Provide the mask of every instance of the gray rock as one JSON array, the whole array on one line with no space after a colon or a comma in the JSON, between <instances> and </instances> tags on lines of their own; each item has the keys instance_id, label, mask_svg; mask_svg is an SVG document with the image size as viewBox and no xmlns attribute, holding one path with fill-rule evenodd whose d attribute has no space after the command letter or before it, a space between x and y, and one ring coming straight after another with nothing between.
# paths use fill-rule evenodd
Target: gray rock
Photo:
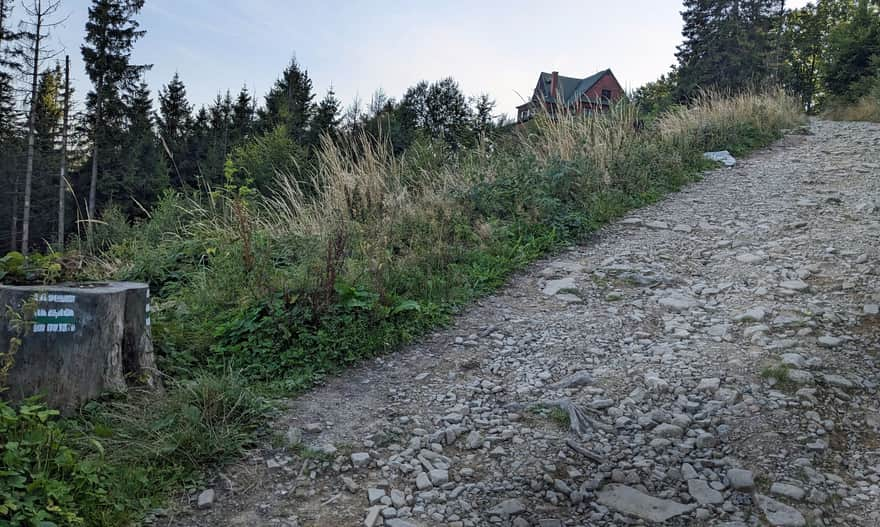
<instances>
[{"instance_id":1,"label":"gray rock","mask_svg":"<svg viewBox=\"0 0 880 527\"><path fill-rule=\"evenodd\" d=\"M383 497L385 497L386 493L383 489L375 488L370 488L367 490L368 494L368 501L370 505L375 505L381 501Z\"/></svg>"},{"instance_id":2,"label":"gray rock","mask_svg":"<svg viewBox=\"0 0 880 527\"><path fill-rule=\"evenodd\" d=\"M585 386L593 383L593 378L589 371L581 371L568 376L551 386L552 389L565 389Z\"/></svg>"},{"instance_id":3,"label":"gray rock","mask_svg":"<svg viewBox=\"0 0 880 527\"><path fill-rule=\"evenodd\" d=\"M795 291L804 291L809 289L809 285L805 282L801 280L785 280L778 285L784 289Z\"/></svg>"},{"instance_id":4,"label":"gray rock","mask_svg":"<svg viewBox=\"0 0 880 527\"><path fill-rule=\"evenodd\" d=\"M393 489L390 493L390 498L393 506L399 509L406 506L406 500L404 492L397 489Z\"/></svg>"},{"instance_id":5,"label":"gray rock","mask_svg":"<svg viewBox=\"0 0 880 527\"><path fill-rule=\"evenodd\" d=\"M368 465L370 461L370 454L365 452L358 453L353 453L350 457L352 464L355 468L360 468Z\"/></svg>"},{"instance_id":6,"label":"gray rock","mask_svg":"<svg viewBox=\"0 0 880 527\"><path fill-rule=\"evenodd\" d=\"M880 312L880 305L876 304L866 304L863 308L864 315L869 316L877 316Z\"/></svg>"},{"instance_id":7,"label":"gray rock","mask_svg":"<svg viewBox=\"0 0 880 527\"><path fill-rule=\"evenodd\" d=\"M767 260L767 256L750 253L742 253L744 254L737 255L735 259L740 263L749 264L755 264L763 262Z\"/></svg>"},{"instance_id":8,"label":"gray rock","mask_svg":"<svg viewBox=\"0 0 880 527\"><path fill-rule=\"evenodd\" d=\"M526 510L524 505L518 499L509 499L503 501L488 511L489 514L498 516L507 517L519 514Z\"/></svg>"},{"instance_id":9,"label":"gray rock","mask_svg":"<svg viewBox=\"0 0 880 527\"><path fill-rule=\"evenodd\" d=\"M212 507L215 500L215 493L214 489L206 489L199 493L197 500L197 505L198 509L204 509Z\"/></svg>"},{"instance_id":10,"label":"gray rock","mask_svg":"<svg viewBox=\"0 0 880 527\"><path fill-rule=\"evenodd\" d=\"M842 376L834 374L823 374L822 377L823 381L827 384L838 387L848 389L853 388L856 386L854 382Z\"/></svg>"},{"instance_id":11,"label":"gray rock","mask_svg":"<svg viewBox=\"0 0 880 527\"><path fill-rule=\"evenodd\" d=\"M802 355L795 353L786 353L781 356L781 360L782 364L788 366L796 368L803 369L806 365L806 359Z\"/></svg>"},{"instance_id":12,"label":"gray rock","mask_svg":"<svg viewBox=\"0 0 880 527\"><path fill-rule=\"evenodd\" d=\"M643 224L650 229L661 230L665 230L669 229L669 224L665 222L661 221L649 221Z\"/></svg>"},{"instance_id":13,"label":"gray rock","mask_svg":"<svg viewBox=\"0 0 880 527\"><path fill-rule=\"evenodd\" d=\"M770 488L770 493L774 495L786 497L798 501L802 501L806 493L802 488L790 484L778 482L774 482Z\"/></svg>"},{"instance_id":14,"label":"gray rock","mask_svg":"<svg viewBox=\"0 0 880 527\"><path fill-rule=\"evenodd\" d=\"M659 299L659 304L672 312L679 312L686 311L697 306L698 302L693 298L680 294L674 294Z\"/></svg>"},{"instance_id":15,"label":"gray rock","mask_svg":"<svg viewBox=\"0 0 880 527\"><path fill-rule=\"evenodd\" d=\"M470 432L467 436L465 440L465 447L470 450L482 448L483 444L483 439L481 435L478 431L475 430Z\"/></svg>"},{"instance_id":16,"label":"gray rock","mask_svg":"<svg viewBox=\"0 0 880 527\"><path fill-rule=\"evenodd\" d=\"M843 341L843 340L837 337L829 336L822 336L818 338L818 344L823 347L832 348L839 346Z\"/></svg>"},{"instance_id":17,"label":"gray rock","mask_svg":"<svg viewBox=\"0 0 880 527\"><path fill-rule=\"evenodd\" d=\"M715 505L723 503L723 497L721 493L709 487L709 486L705 480L697 479L692 479L688 481L688 492L700 505Z\"/></svg>"},{"instance_id":18,"label":"gray rock","mask_svg":"<svg viewBox=\"0 0 880 527\"><path fill-rule=\"evenodd\" d=\"M786 373L786 377L789 381L800 384L810 384L814 382L814 377L809 371L797 369L789 369Z\"/></svg>"},{"instance_id":19,"label":"gray rock","mask_svg":"<svg viewBox=\"0 0 880 527\"><path fill-rule=\"evenodd\" d=\"M769 524L775 527L805 527L806 523L805 518L797 509L760 494L756 494L755 497Z\"/></svg>"},{"instance_id":20,"label":"gray rock","mask_svg":"<svg viewBox=\"0 0 880 527\"><path fill-rule=\"evenodd\" d=\"M429 472L429 478L432 484L436 486L439 486L449 481L449 476L447 470L434 469Z\"/></svg>"},{"instance_id":21,"label":"gray rock","mask_svg":"<svg viewBox=\"0 0 880 527\"><path fill-rule=\"evenodd\" d=\"M385 521L385 527L417 527L417 525L413 523L400 519L389 519Z\"/></svg>"},{"instance_id":22,"label":"gray rock","mask_svg":"<svg viewBox=\"0 0 880 527\"><path fill-rule=\"evenodd\" d=\"M707 393L713 394L719 389L721 380L718 378L703 378L699 383L696 389L698 391L709 392Z\"/></svg>"},{"instance_id":23,"label":"gray rock","mask_svg":"<svg viewBox=\"0 0 880 527\"><path fill-rule=\"evenodd\" d=\"M381 515L381 510L385 507L381 505L371 507L368 511L364 521L364 527L372 527L377 526Z\"/></svg>"},{"instance_id":24,"label":"gray rock","mask_svg":"<svg viewBox=\"0 0 880 527\"><path fill-rule=\"evenodd\" d=\"M692 511L696 508L696 504L683 504L670 500L659 499L648 495L628 486L616 484L611 484L598 492L597 499L598 503L623 513L631 515L651 522L664 522L672 518Z\"/></svg>"},{"instance_id":25,"label":"gray rock","mask_svg":"<svg viewBox=\"0 0 880 527\"><path fill-rule=\"evenodd\" d=\"M560 279L547 281L542 292L547 295L552 296L557 294L561 291L571 289L575 289L576 285L574 279L570 277Z\"/></svg>"},{"instance_id":26,"label":"gray rock","mask_svg":"<svg viewBox=\"0 0 880 527\"><path fill-rule=\"evenodd\" d=\"M663 423L654 428L653 432L655 436L666 438L680 438L684 434L684 430L680 427L676 425L665 423Z\"/></svg>"},{"instance_id":27,"label":"gray rock","mask_svg":"<svg viewBox=\"0 0 880 527\"><path fill-rule=\"evenodd\" d=\"M730 469L726 474L732 488L736 490L748 492L753 490L755 486L754 483L754 477L752 471L741 469Z\"/></svg>"},{"instance_id":28,"label":"gray rock","mask_svg":"<svg viewBox=\"0 0 880 527\"><path fill-rule=\"evenodd\" d=\"M433 485L427 473L421 472L417 475L416 482L416 487L420 490L427 490L433 488Z\"/></svg>"},{"instance_id":29,"label":"gray rock","mask_svg":"<svg viewBox=\"0 0 880 527\"><path fill-rule=\"evenodd\" d=\"M286 442L289 447L295 447L299 446L302 442L303 431L298 427L292 426L288 428L285 434L285 438Z\"/></svg>"},{"instance_id":30,"label":"gray rock","mask_svg":"<svg viewBox=\"0 0 880 527\"><path fill-rule=\"evenodd\" d=\"M763 321L766 317L766 312L763 308L759 307L755 307L747 310L736 315L733 319L737 322L759 322Z\"/></svg>"},{"instance_id":31,"label":"gray rock","mask_svg":"<svg viewBox=\"0 0 880 527\"><path fill-rule=\"evenodd\" d=\"M722 164L726 167L732 167L736 165L736 159L726 150L719 151L707 152L703 154L703 157L711 161L717 162Z\"/></svg>"}]
</instances>

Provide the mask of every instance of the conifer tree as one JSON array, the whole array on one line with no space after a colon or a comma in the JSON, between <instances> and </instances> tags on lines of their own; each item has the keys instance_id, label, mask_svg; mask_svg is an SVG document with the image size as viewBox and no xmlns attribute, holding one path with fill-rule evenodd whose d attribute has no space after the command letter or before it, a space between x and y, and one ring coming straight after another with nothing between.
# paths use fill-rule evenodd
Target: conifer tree
<instances>
[{"instance_id":1,"label":"conifer tree","mask_svg":"<svg viewBox=\"0 0 880 527\"><path fill-rule=\"evenodd\" d=\"M302 69L294 57L265 98L265 106L259 112L260 131L268 132L283 124L292 138L299 144L306 144L308 137L308 128L314 112L312 82L306 70Z\"/></svg>"},{"instance_id":2,"label":"conifer tree","mask_svg":"<svg viewBox=\"0 0 880 527\"><path fill-rule=\"evenodd\" d=\"M236 145L252 136L253 130L255 109L254 106L255 101L251 96L246 86L243 86L238 95L232 108L232 127L231 142Z\"/></svg>"},{"instance_id":3,"label":"conifer tree","mask_svg":"<svg viewBox=\"0 0 880 527\"><path fill-rule=\"evenodd\" d=\"M0 184L4 189L0 195L0 202L4 211L9 211L10 226L7 237L9 250L17 249L19 223L19 188L20 180L18 167L21 148L21 143L16 112L16 101L13 75L21 70L18 42L20 34L12 29L13 0L0 0Z\"/></svg>"},{"instance_id":4,"label":"conifer tree","mask_svg":"<svg viewBox=\"0 0 880 527\"><path fill-rule=\"evenodd\" d=\"M336 97L335 93L331 87L325 96L317 106L310 128L310 136L309 143L312 148L320 147L321 135L327 134L332 137L338 132L340 121L339 117L341 104L340 100Z\"/></svg>"},{"instance_id":5,"label":"conifer tree","mask_svg":"<svg viewBox=\"0 0 880 527\"><path fill-rule=\"evenodd\" d=\"M113 193L122 208L129 216L136 216L142 213L141 206L147 208L155 202L164 188L168 187L168 172L154 130L152 98L146 82L141 81L136 88L125 96L127 129L124 138L124 146L127 153L119 177L107 182L114 184Z\"/></svg>"},{"instance_id":6,"label":"conifer tree","mask_svg":"<svg viewBox=\"0 0 880 527\"><path fill-rule=\"evenodd\" d=\"M764 81L772 71L774 61L772 55L776 38L773 32L778 26L777 19L781 12L781 0L685 0L683 41L676 54L678 61L678 99L690 99L701 89L715 88L724 91L737 92Z\"/></svg>"},{"instance_id":7,"label":"conifer tree","mask_svg":"<svg viewBox=\"0 0 880 527\"><path fill-rule=\"evenodd\" d=\"M86 71L94 86L88 97L87 104L92 124L92 135L91 170L87 213L92 217L96 214L99 168L105 165L110 168L120 163L121 151L120 139L123 135L116 125L124 121L123 91L136 85L143 71L149 69L151 65L135 65L130 62L131 52L136 41L145 34L134 17L144 5L144 0L92 0L86 25L86 37L81 49ZM103 156L101 151L105 151L110 156Z\"/></svg>"},{"instance_id":8,"label":"conifer tree","mask_svg":"<svg viewBox=\"0 0 880 527\"><path fill-rule=\"evenodd\" d=\"M185 185L184 176L180 169L186 152L192 124L192 105L187 101L186 88L176 72L170 82L159 91L159 116L157 121L160 139L164 144L170 156L170 161L178 186Z\"/></svg>"}]
</instances>

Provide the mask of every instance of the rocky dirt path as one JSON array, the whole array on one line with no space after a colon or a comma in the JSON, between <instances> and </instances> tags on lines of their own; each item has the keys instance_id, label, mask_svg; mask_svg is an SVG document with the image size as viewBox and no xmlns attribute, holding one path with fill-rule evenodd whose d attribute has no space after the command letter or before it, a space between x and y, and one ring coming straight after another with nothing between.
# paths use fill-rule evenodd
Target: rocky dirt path
<instances>
[{"instance_id":1,"label":"rocky dirt path","mask_svg":"<svg viewBox=\"0 0 880 527\"><path fill-rule=\"evenodd\" d=\"M295 400L277 425L285 445L265 448L216 479L212 492L192 495L177 517L155 517L155 525L194 526L583 526L651 524L725 526L880 525L880 316L880 125L816 122L810 135L792 136L730 168L707 172L705 179L600 231L589 243L537 264L460 317L455 325L393 355L376 359Z\"/></svg>"}]
</instances>

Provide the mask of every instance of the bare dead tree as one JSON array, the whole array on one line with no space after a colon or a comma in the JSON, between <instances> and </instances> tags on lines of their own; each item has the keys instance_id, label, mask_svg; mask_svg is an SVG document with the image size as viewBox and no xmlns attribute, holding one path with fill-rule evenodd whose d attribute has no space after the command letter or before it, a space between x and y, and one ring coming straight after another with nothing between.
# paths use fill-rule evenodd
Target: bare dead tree
<instances>
[{"instance_id":1,"label":"bare dead tree","mask_svg":"<svg viewBox=\"0 0 880 527\"><path fill-rule=\"evenodd\" d=\"M58 54L45 48L45 41L49 36L49 30L62 22L60 21L50 22L49 18L55 15L60 5L61 0L33 0L23 8L27 17L23 22L23 39L26 44L24 50L24 59L30 73L30 103L28 123L28 140L22 223L21 253L27 256L30 242L29 236L34 157L35 151L35 133L37 101L37 94L40 68L43 63Z\"/></svg>"},{"instance_id":2,"label":"bare dead tree","mask_svg":"<svg viewBox=\"0 0 880 527\"><path fill-rule=\"evenodd\" d=\"M70 58L68 54L65 58L65 75L63 113L62 136L60 168L58 195L58 212L57 243L59 250L63 251L64 247L65 215L65 192L67 185L68 128L69 124L70 96L71 92L70 83Z\"/></svg>"}]
</instances>

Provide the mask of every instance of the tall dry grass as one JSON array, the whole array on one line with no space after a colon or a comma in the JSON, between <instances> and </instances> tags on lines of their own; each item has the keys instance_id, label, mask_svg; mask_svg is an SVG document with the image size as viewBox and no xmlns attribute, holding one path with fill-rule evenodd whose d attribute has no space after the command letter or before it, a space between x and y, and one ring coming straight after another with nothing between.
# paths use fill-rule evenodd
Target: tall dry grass
<instances>
[{"instance_id":1,"label":"tall dry grass","mask_svg":"<svg viewBox=\"0 0 880 527\"><path fill-rule=\"evenodd\" d=\"M781 89L760 92L745 92L734 96L713 92L703 92L692 105L675 107L662 114L655 123L655 127L661 138L682 148L721 147L725 141L731 141L734 134L738 133L742 127L749 126L756 132L771 135L777 134L780 130L792 129L805 124L805 117L796 98L787 94Z\"/></svg>"},{"instance_id":2,"label":"tall dry grass","mask_svg":"<svg viewBox=\"0 0 880 527\"><path fill-rule=\"evenodd\" d=\"M823 118L831 120L846 121L880 122L880 87L877 90L877 96L867 96L860 99L856 102L852 104L837 105L831 108L822 114Z\"/></svg>"},{"instance_id":3,"label":"tall dry grass","mask_svg":"<svg viewBox=\"0 0 880 527\"><path fill-rule=\"evenodd\" d=\"M349 142L341 143L324 137L318 156L318 170L307 188L292 174L278 174L275 192L266 199L261 224L268 232L301 236L322 236L347 224L375 221L387 222L437 206L447 201L452 189L461 187L464 180L451 170L422 171L415 174L404 158L395 158L389 141L359 133ZM316 189L313 193L306 192L305 188Z\"/></svg>"}]
</instances>

